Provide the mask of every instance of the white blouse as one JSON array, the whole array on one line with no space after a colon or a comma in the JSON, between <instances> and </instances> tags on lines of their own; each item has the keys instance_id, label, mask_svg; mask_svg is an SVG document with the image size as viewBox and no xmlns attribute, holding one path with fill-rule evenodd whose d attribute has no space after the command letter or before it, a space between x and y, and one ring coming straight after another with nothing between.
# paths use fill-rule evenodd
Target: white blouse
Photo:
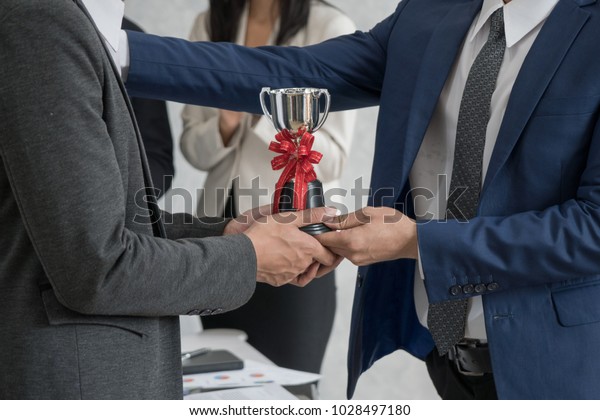
<instances>
[{"instance_id":1,"label":"white blouse","mask_svg":"<svg viewBox=\"0 0 600 420\"><path fill-rule=\"evenodd\" d=\"M184 126L180 147L186 159L196 168L208 172L203 191L200 195L197 210L199 216L221 216L233 181L237 178L234 190L236 213L240 213L258 206L271 203L275 185L282 171L272 171L270 161L276 154L267 149L277 132L270 121L262 115L256 122L255 116L246 113L227 147L223 144L219 129L219 109L187 105L182 114ZM323 158L316 168L317 177L324 183L325 193L336 186L336 182L341 176L352 140L356 111L345 111L330 114L325 124L316 134L313 149L324 154ZM356 27L349 18L336 8L317 2L313 2L307 26L296 34L287 45L304 46L314 44L333 37L354 32ZM197 17L190 36L191 41L209 41L206 25L207 15L205 11ZM241 18L236 44L244 45L249 11L247 7ZM274 34L278 32L276 24Z\"/></svg>"}]
</instances>

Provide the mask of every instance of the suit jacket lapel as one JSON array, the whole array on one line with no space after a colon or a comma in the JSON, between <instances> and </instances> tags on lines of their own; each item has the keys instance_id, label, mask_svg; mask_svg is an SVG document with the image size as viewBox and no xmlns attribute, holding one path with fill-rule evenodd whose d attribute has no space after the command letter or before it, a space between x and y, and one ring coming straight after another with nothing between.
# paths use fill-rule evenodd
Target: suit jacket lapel
<instances>
[{"instance_id":1,"label":"suit jacket lapel","mask_svg":"<svg viewBox=\"0 0 600 420\"><path fill-rule=\"evenodd\" d=\"M413 165L443 88L457 57L465 37L477 13L481 10L482 0L473 0L454 5L441 21L432 35L424 54L416 82L408 119L405 143L404 149L401 154L403 163L399 179L406 180ZM383 205L393 206L392 202Z\"/></svg>"},{"instance_id":2,"label":"suit jacket lapel","mask_svg":"<svg viewBox=\"0 0 600 420\"><path fill-rule=\"evenodd\" d=\"M101 43L107 55L126 104L136 135L136 139L139 147L144 181L147 193L147 201L149 209L151 221L155 236L166 238L166 231L161 220L161 211L158 205L154 189L141 134L135 116L132 105L116 65L113 60L110 52L107 48L95 23L87 10L80 0L74 0L75 2L91 22L101 40Z\"/></svg>"},{"instance_id":3,"label":"suit jacket lapel","mask_svg":"<svg viewBox=\"0 0 600 420\"><path fill-rule=\"evenodd\" d=\"M562 0L556 6L554 10L545 23L525 60L513 87L512 91L491 159L482 191L482 197L506 161L522 133L533 112L559 67L562 61L581 29L589 18L589 13L583 10L572 0ZM592 3L596 0L578 0L580 4Z\"/></svg>"}]
</instances>

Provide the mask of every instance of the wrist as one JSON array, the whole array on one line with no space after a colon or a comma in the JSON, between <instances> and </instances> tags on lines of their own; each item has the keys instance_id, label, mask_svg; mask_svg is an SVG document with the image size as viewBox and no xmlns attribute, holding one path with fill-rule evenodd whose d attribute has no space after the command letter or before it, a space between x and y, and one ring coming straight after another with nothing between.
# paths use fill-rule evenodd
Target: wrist
<instances>
[{"instance_id":1,"label":"wrist","mask_svg":"<svg viewBox=\"0 0 600 420\"><path fill-rule=\"evenodd\" d=\"M411 240L409 248L410 254L409 258L417 260L419 258L418 237L418 233L417 224L414 222L412 222Z\"/></svg>"},{"instance_id":2,"label":"wrist","mask_svg":"<svg viewBox=\"0 0 600 420\"><path fill-rule=\"evenodd\" d=\"M404 258L413 259L417 260L419 256L418 243L418 237L417 224L413 219L408 219L404 228L406 233L406 240L405 245L401 247L400 254L401 254L400 258Z\"/></svg>"},{"instance_id":3,"label":"wrist","mask_svg":"<svg viewBox=\"0 0 600 420\"><path fill-rule=\"evenodd\" d=\"M231 219L226 225L223 231L223 236L235 234L240 233L238 224L235 219Z\"/></svg>"},{"instance_id":4,"label":"wrist","mask_svg":"<svg viewBox=\"0 0 600 420\"><path fill-rule=\"evenodd\" d=\"M250 241L254 250L256 261L256 270L257 268L256 277L258 282L266 282L266 277L262 269L263 269L262 265L263 265L262 257L263 255L261 237L260 235L257 235L251 230L242 232Z\"/></svg>"}]
</instances>

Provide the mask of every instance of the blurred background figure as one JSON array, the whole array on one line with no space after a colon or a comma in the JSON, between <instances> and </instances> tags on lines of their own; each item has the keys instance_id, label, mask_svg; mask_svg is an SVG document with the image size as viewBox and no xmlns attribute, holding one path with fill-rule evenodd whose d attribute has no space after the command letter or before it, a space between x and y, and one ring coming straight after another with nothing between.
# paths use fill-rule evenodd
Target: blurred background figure
<instances>
[{"instance_id":1,"label":"blurred background figure","mask_svg":"<svg viewBox=\"0 0 600 420\"><path fill-rule=\"evenodd\" d=\"M168 116L166 103L163 101L135 98L130 98L144 144L150 170L154 187L157 191L157 196L161 196L170 188L174 174L173 149L173 140ZM125 17L122 22L122 28L128 30L143 32L141 28L130 20Z\"/></svg>"},{"instance_id":2,"label":"blurred background figure","mask_svg":"<svg viewBox=\"0 0 600 420\"><path fill-rule=\"evenodd\" d=\"M207 175L197 208L197 215L233 217L253 207L270 203L280 172L271 170L270 161L276 155L267 149L276 133L270 121L264 116L187 105L182 114L184 127L180 145L185 158L196 168L206 171ZM333 323L336 304L336 293L334 272L301 289L292 286L276 289L258 286L252 299L243 307L231 313L202 318L203 328L236 328L246 332L250 343L279 366L313 372L319 372ZM267 45L285 45L302 46L317 43L332 37L353 32L355 27L352 21L338 9L323 1L291 0L211 0L209 10L197 16L190 38L194 41L208 41L231 42L252 47ZM316 133L314 148L325 156L315 170L326 191L336 186L349 153L354 127L355 111L331 114L323 128Z\"/></svg>"}]
</instances>

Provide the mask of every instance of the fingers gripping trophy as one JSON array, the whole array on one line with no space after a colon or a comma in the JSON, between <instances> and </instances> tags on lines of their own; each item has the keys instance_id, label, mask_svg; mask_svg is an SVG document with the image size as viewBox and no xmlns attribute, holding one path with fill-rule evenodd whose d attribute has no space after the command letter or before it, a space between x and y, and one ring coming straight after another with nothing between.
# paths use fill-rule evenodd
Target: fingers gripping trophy
<instances>
[{"instance_id":1,"label":"fingers gripping trophy","mask_svg":"<svg viewBox=\"0 0 600 420\"><path fill-rule=\"evenodd\" d=\"M322 183L318 180L313 166L319 163L324 155L312 149L314 138L313 133L320 129L325 122L329 112L331 101L331 97L326 89L308 88L293 88L273 89L266 87L260 92L260 100L263 112L270 119L278 133L268 149L279 154L270 162L273 170L283 170L276 187L273 203L273 214L288 211L295 211L325 206ZM314 236L331 230L323 224L313 224L300 229ZM323 95L326 102L322 113L320 109L320 99ZM270 104L270 113L265 101L268 96Z\"/></svg>"}]
</instances>

